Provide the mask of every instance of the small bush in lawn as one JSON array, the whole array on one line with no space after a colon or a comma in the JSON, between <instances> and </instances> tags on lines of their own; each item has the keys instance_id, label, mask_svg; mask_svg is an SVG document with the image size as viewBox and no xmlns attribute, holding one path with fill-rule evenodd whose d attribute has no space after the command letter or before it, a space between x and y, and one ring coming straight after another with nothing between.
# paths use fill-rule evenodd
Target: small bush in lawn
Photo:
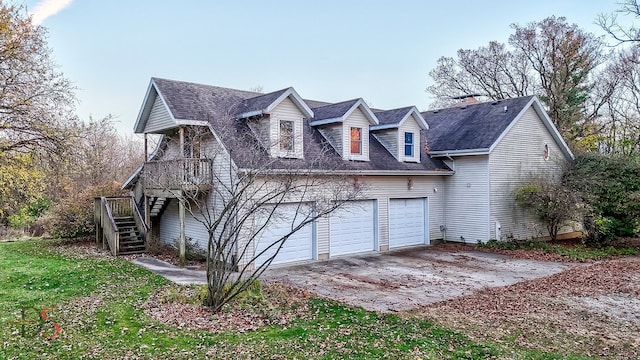
<instances>
[{"instance_id":1,"label":"small bush in lawn","mask_svg":"<svg viewBox=\"0 0 640 360\"><path fill-rule=\"evenodd\" d=\"M186 237L186 242L185 244L186 252L185 256L187 260L202 261L206 260L206 251L199 246L197 242L195 242L191 237ZM180 240L177 238L173 240L174 245L178 250L180 247Z\"/></svg>"}]
</instances>

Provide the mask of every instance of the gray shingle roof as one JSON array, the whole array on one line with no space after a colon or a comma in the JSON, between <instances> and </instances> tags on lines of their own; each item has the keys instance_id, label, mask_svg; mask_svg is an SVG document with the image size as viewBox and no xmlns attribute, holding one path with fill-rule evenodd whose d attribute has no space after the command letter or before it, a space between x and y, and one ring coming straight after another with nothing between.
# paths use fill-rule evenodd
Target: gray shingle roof
<instances>
[{"instance_id":1,"label":"gray shingle roof","mask_svg":"<svg viewBox=\"0 0 640 360\"><path fill-rule=\"evenodd\" d=\"M402 108L388 110L378 111L374 113L379 121L380 125L399 125L400 121L414 108L412 107L406 107Z\"/></svg>"},{"instance_id":2,"label":"gray shingle roof","mask_svg":"<svg viewBox=\"0 0 640 360\"><path fill-rule=\"evenodd\" d=\"M330 119L342 117L348 110L352 108L354 104L358 102L361 99L353 99L346 101L342 102L333 104L329 104L319 107L313 108L314 116L313 121Z\"/></svg>"},{"instance_id":3,"label":"gray shingle roof","mask_svg":"<svg viewBox=\"0 0 640 360\"><path fill-rule=\"evenodd\" d=\"M185 120L201 120L208 121L225 146L230 151L235 163L240 167L247 167L259 160L274 169L290 169L294 167L303 169L372 171L387 170L426 171L451 171L440 159L432 159L424 153L420 163L399 162L371 135L369 149L370 161L344 161L341 157L327 142L317 129L308 124L315 119L306 120L303 131L305 159L270 158L266 150L255 152L257 140L245 121L238 121L235 117L243 105L246 109L259 107L278 92L266 94L164 79L152 78L153 82L175 118ZM305 100L306 104L316 107L315 111L327 103ZM425 147L426 138L423 131L421 150ZM254 98L262 98L254 101L246 101ZM347 106L349 102L343 104L338 107ZM333 109L336 113L339 109Z\"/></svg>"},{"instance_id":4,"label":"gray shingle roof","mask_svg":"<svg viewBox=\"0 0 640 360\"><path fill-rule=\"evenodd\" d=\"M532 100L533 96L517 98L483 103L424 112L421 113L429 125L430 129L427 133L430 151L447 151L481 149L489 149L522 110Z\"/></svg>"},{"instance_id":5,"label":"gray shingle roof","mask_svg":"<svg viewBox=\"0 0 640 360\"><path fill-rule=\"evenodd\" d=\"M259 93L225 88L207 85L156 78L152 79L173 115L175 119L186 120L208 120L214 117L229 114L233 115L236 114L239 106L243 100L263 95Z\"/></svg>"},{"instance_id":6,"label":"gray shingle roof","mask_svg":"<svg viewBox=\"0 0 640 360\"><path fill-rule=\"evenodd\" d=\"M284 93L290 88L286 88L281 90L280 90L266 94L257 96L243 100L238 106L238 109L236 110L236 114L240 114L261 111L265 109L270 105Z\"/></svg>"}]
</instances>

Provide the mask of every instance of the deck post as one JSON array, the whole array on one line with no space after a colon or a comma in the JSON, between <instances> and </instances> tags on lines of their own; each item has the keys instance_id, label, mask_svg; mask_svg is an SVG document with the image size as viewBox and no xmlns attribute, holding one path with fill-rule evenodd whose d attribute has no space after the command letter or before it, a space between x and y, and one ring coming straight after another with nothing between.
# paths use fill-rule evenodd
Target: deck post
<instances>
[{"instance_id":1,"label":"deck post","mask_svg":"<svg viewBox=\"0 0 640 360\"><path fill-rule=\"evenodd\" d=\"M185 201L183 192L181 190L179 200L179 210L180 230L179 253L179 262L180 266L185 266L186 262L186 247L185 224Z\"/></svg>"},{"instance_id":2,"label":"deck post","mask_svg":"<svg viewBox=\"0 0 640 360\"><path fill-rule=\"evenodd\" d=\"M179 262L180 266L184 266L186 263L186 247L185 224L185 201L184 194L183 190L180 190L179 197L179 210L180 228L179 251ZM184 131L184 127L181 126L179 129L179 139L180 157L184 159L185 140ZM179 180L182 182L183 179Z\"/></svg>"},{"instance_id":3,"label":"deck post","mask_svg":"<svg viewBox=\"0 0 640 360\"><path fill-rule=\"evenodd\" d=\"M96 236L95 240L96 246L99 246L99 243L103 235L102 234L101 210L101 200L99 197L95 197L97 198L94 198L94 224L96 228Z\"/></svg>"}]
</instances>

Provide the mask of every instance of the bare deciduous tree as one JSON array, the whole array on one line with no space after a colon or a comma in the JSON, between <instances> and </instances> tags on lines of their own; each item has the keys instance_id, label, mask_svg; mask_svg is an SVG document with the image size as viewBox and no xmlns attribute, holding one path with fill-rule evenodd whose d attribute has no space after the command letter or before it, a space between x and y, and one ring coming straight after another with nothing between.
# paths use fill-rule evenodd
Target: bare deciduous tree
<instances>
[{"instance_id":1,"label":"bare deciduous tree","mask_svg":"<svg viewBox=\"0 0 640 360\"><path fill-rule=\"evenodd\" d=\"M309 140L315 130L307 129L304 133L304 159L292 153L290 157L269 157L270 147L284 145L268 143L269 137L259 133L261 126L231 125L241 123L234 119L227 119L227 123L216 121L216 137L212 136L209 128L184 128L182 135L166 136L160 146L157 161L147 163L142 177L146 187L158 187L172 192L186 212L201 224L207 233L207 271L208 293L206 302L215 312L243 291L269 267L288 240L304 227L342 207L347 201L357 199L363 190L363 186L340 167L343 163L329 144ZM272 233L274 225L287 231ZM220 138L225 139L224 145L216 141Z\"/></svg>"},{"instance_id":2,"label":"bare deciduous tree","mask_svg":"<svg viewBox=\"0 0 640 360\"><path fill-rule=\"evenodd\" d=\"M458 50L457 58L443 57L438 60L438 66L429 73L436 83L427 88L427 92L435 96L440 106L453 96L475 94L493 99L502 99L537 94L546 105L550 116L559 129L572 145L590 134L591 125L603 104L603 99L590 99L590 92L596 83L592 72L602 61L602 46L598 38L591 34L583 31L575 25L568 24L565 18L550 17L539 22L532 23L525 26L513 25L514 32L509 39L509 46L495 42L475 50Z\"/></svg>"},{"instance_id":3,"label":"bare deciduous tree","mask_svg":"<svg viewBox=\"0 0 640 360\"><path fill-rule=\"evenodd\" d=\"M619 3L620 7L617 12L619 14L600 14L597 19L596 23L616 41L618 45L625 43L636 43L640 42L640 29L632 25L627 26L621 25L617 15L621 14L625 16L630 16L634 18L640 18L640 3L636 0L624 0Z\"/></svg>"}]
</instances>

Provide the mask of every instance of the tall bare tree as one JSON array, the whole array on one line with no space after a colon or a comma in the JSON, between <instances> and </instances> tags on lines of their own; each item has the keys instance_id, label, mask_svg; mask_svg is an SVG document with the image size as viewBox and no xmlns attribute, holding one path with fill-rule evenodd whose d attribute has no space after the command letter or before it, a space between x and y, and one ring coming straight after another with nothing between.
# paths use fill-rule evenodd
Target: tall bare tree
<instances>
[{"instance_id":1,"label":"tall bare tree","mask_svg":"<svg viewBox=\"0 0 640 360\"><path fill-rule=\"evenodd\" d=\"M604 103L602 99L590 99L590 92L596 83L593 71L602 61L602 43L594 35L585 32L574 24L569 24L564 17L550 17L541 21L531 23L525 26L512 25L514 32L509 39L509 45L493 42L476 50L458 50L457 58L445 57L439 58L437 67L429 73L435 83L427 88L427 92L434 95L439 104L445 103L454 96L469 94L475 94L493 99L501 99L529 95L538 95L547 107L551 118L566 138L575 146L578 141L589 135L593 129L591 125Z\"/></svg>"},{"instance_id":2,"label":"tall bare tree","mask_svg":"<svg viewBox=\"0 0 640 360\"><path fill-rule=\"evenodd\" d=\"M216 142L207 128L185 128L180 146L180 136L167 136L161 145L158 160L146 164L142 175L146 187L157 187L172 191L188 216L192 216L207 231L207 274L208 290L207 305L218 311L227 303L243 291L269 267L288 240L302 228L342 207L347 201L359 198L365 186L341 169L342 161L336 161L336 153L328 145L305 140L305 159L268 157L268 147L273 145L260 141L265 138L246 127L240 129L218 122L216 128L217 138L225 138L225 148ZM275 234L271 233L274 224L287 231ZM304 136L308 138L314 136L306 130ZM227 150L232 151L232 161Z\"/></svg>"},{"instance_id":3,"label":"tall bare tree","mask_svg":"<svg viewBox=\"0 0 640 360\"><path fill-rule=\"evenodd\" d=\"M615 14L600 14L597 20L597 24L615 40L617 45L625 43L636 43L640 42L640 29L632 24L626 26L620 23L618 16L620 14L636 19L640 18L640 3L636 0L623 0L618 3L620 7Z\"/></svg>"}]
</instances>

